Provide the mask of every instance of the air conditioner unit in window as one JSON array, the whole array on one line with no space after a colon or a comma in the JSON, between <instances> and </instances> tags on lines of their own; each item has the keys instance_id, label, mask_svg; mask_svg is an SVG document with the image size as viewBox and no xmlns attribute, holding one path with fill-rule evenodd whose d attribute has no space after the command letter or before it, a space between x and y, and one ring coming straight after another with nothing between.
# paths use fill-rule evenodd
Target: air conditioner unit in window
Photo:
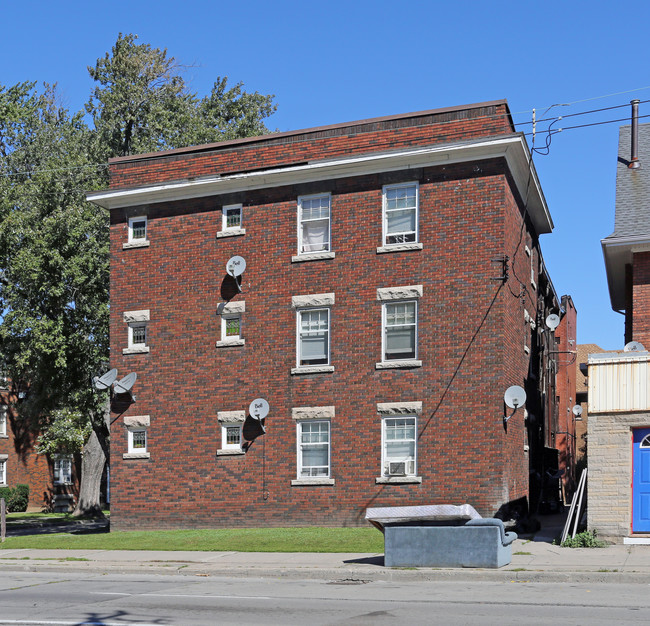
<instances>
[{"instance_id":1,"label":"air conditioner unit in window","mask_svg":"<svg viewBox=\"0 0 650 626\"><path fill-rule=\"evenodd\" d=\"M401 462L389 462L388 467L388 472L389 476L405 476L407 468L406 465L408 464L404 461Z\"/></svg>"}]
</instances>

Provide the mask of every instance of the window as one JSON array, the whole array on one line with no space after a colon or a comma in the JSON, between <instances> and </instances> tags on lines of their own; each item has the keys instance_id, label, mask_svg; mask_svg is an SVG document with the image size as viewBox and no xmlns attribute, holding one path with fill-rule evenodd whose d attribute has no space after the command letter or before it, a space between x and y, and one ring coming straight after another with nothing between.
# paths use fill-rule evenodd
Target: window
<instances>
[{"instance_id":1,"label":"window","mask_svg":"<svg viewBox=\"0 0 650 626\"><path fill-rule=\"evenodd\" d=\"M239 315L222 316L222 340L226 341L230 339L240 339L241 331L241 319Z\"/></svg>"},{"instance_id":2,"label":"window","mask_svg":"<svg viewBox=\"0 0 650 626\"><path fill-rule=\"evenodd\" d=\"M311 421L299 422L297 426L298 448L298 478L330 478L330 421Z\"/></svg>"},{"instance_id":3,"label":"window","mask_svg":"<svg viewBox=\"0 0 650 626\"><path fill-rule=\"evenodd\" d=\"M242 204L225 206L224 205L222 212L222 230L239 230L242 226Z\"/></svg>"},{"instance_id":4,"label":"window","mask_svg":"<svg viewBox=\"0 0 650 626\"><path fill-rule=\"evenodd\" d=\"M7 425L8 405L0 405L0 437L7 437Z\"/></svg>"},{"instance_id":5,"label":"window","mask_svg":"<svg viewBox=\"0 0 650 626\"><path fill-rule=\"evenodd\" d=\"M217 456L223 456L241 455L245 452L242 448L243 438L242 431L246 416L246 411L242 410L236 410L234 411L221 411L217 413L217 417L221 430L221 448L217 450Z\"/></svg>"},{"instance_id":6,"label":"window","mask_svg":"<svg viewBox=\"0 0 650 626\"><path fill-rule=\"evenodd\" d=\"M417 359L417 301L384 302L383 309L383 345L382 352L384 361Z\"/></svg>"},{"instance_id":7,"label":"window","mask_svg":"<svg viewBox=\"0 0 650 626\"><path fill-rule=\"evenodd\" d=\"M418 243L418 206L419 196L417 182L397 185L385 186L383 196L383 245L387 246L399 244Z\"/></svg>"},{"instance_id":8,"label":"window","mask_svg":"<svg viewBox=\"0 0 650 626\"><path fill-rule=\"evenodd\" d=\"M416 416L411 416L387 417L383 419L382 446L382 472L384 476L414 476L416 472Z\"/></svg>"},{"instance_id":9,"label":"window","mask_svg":"<svg viewBox=\"0 0 650 626\"><path fill-rule=\"evenodd\" d=\"M300 197L298 201L299 241L298 255L330 251L330 194L325 195Z\"/></svg>"},{"instance_id":10,"label":"window","mask_svg":"<svg viewBox=\"0 0 650 626\"><path fill-rule=\"evenodd\" d=\"M146 353L150 351L147 345L148 337L148 325L150 318L150 310L141 310L139 311L128 311L123 314L123 318L127 325L128 330L127 335L128 339L127 348L123 349L123 354L129 354Z\"/></svg>"},{"instance_id":11,"label":"window","mask_svg":"<svg viewBox=\"0 0 650 626\"><path fill-rule=\"evenodd\" d=\"M244 345L245 341L242 337L242 315L245 311L245 301L240 301L225 303L221 303L217 309L218 313L221 317L221 338L217 342L217 347L240 346Z\"/></svg>"},{"instance_id":12,"label":"window","mask_svg":"<svg viewBox=\"0 0 650 626\"><path fill-rule=\"evenodd\" d=\"M7 485L7 471L6 467L7 461L7 455L0 455L0 485Z\"/></svg>"},{"instance_id":13,"label":"window","mask_svg":"<svg viewBox=\"0 0 650 626\"><path fill-rule=\"evenodd\" d=\"M298 311L298 335L297 358L298 366L329 365L329 308L321 309L308 309Z\"/></svg>"},{"instance_id":14,"label":"window","mask_svg":"<svg viewBox=\"0 0 650 626\"><path fill-rule=\"evenodd\" d=\"M129 218L128 225L129 230L128 239L129 242L143 242L147 240L147 217L141 216L139 217Z\"/></svg>"},{"instance_id":15,"label":"window","mask_svg":"<svg viewBox=\"0 0 650 626\"><path fill-rule=\"evenodd\" d=\"M144 428L128 428L128 453L147 453L147 430Z\"/></svg>"},{"instance_id":16,"label":"window","mask_svg":"<svg viewBox=\"0 0 650 626\"><path fill-rule=\"evenodd\" d=\"M53 480L54 484L72 484L72 458L69 456L60 456L54 458L53 465Z\"/></svg>"}]
</instances>

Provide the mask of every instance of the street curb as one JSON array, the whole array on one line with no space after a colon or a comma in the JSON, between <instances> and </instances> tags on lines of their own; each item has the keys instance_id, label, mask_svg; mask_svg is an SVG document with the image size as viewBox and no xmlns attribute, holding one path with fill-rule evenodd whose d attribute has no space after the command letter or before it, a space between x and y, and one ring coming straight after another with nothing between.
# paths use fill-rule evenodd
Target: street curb
<instances>
[{"instance_id":1,"label":"street curb","mask_svg":"<svg viewBox=\"0 0 650 626\"><path fill-rule=\"evenodd\" d=\"M303 580L319 580L342 584L361 584L369 582L442 582L447 581L523 583L571 583L650 584L650 573L640 572L553 571L535 570L438 569L418 569L408 570L387 568L368 570L348 568L284 568L240 567L220 568L200 563L172 562L168 564L157 563L77 562L12 561L0 559L0 565L3 571L42 572L64 572L106 574L143 574L177 576L199 576L221 578L265 578Z\"/></svg>"}]
</instances>

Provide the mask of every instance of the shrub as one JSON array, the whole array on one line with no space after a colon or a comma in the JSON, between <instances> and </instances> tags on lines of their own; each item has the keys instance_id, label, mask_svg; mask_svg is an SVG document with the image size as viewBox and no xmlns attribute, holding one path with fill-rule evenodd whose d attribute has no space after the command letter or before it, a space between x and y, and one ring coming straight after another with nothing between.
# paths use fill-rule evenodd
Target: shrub
<instances>
[{"instance_id":1,"label":"shrub","mask_svg":"<svg viewBox=\"0 0 650 626\"><path fill-rule=\"evenodd\" d=\"M27 508L29 499L29 486L25 484L18 484L15 488L5 487L0 488L0 498L5 498L6 508L7 512L25 512Z\"/></svg>"},{"instance_id":2,"label":"shrub","mask_svg":"<svg viewBox=\"0 0 650 626\"><path fill-rule=\"evenodd\" d=\"M584 531L575 535L573 538L569 537L561 544L562 547L577 548L583 547L592 548L601 548L607 545L604 541L597 539L597 534L596 529L592 531Z\"/></svg>"}]
</instances>

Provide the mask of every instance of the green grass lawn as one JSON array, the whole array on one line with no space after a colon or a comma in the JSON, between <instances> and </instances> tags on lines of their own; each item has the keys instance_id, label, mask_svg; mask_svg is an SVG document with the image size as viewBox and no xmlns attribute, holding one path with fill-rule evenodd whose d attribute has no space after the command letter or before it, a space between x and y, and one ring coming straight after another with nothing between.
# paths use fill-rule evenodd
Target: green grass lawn
<instances>
[{"instance_id":1,"label":"green grass lawn","mask_svg":"<svg viewBox=\"0 0 650 626\"><path fill-rule=\"evenodd\" d=\"M7 537L5 543L0 544L0 550L25 548L44 549L157 550L239 551L244 552L339 552L383 553L383 535L374 527L352 528L331 528L307 527L301 528L227 529L117 532L89 534L47 534L18 537Z\"/></svg>"}]
</instances>

